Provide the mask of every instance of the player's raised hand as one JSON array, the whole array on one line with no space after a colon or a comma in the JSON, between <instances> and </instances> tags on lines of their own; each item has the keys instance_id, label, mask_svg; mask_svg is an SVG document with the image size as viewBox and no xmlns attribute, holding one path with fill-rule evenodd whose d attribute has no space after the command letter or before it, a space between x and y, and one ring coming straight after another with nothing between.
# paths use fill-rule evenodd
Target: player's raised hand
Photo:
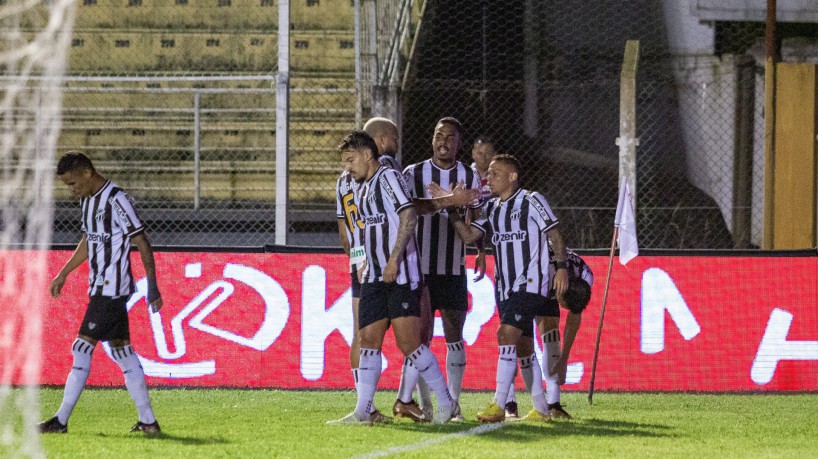
<instances>
[{"instance_id":1,"label":"player's raised hand","mask_svg":"<svg viewBox=\"0 0 818 459\"><path fill-rule=\"evenodd\" d=\"M440 198L445 197L451 194L450 191L442 187L438 184L434 182L427 185L427 190L432 198Z\"/></svg>"},{"instance_id":2,"label":"player's raised hand","mask_svg":"<svg viewBox=\"0 0 818 459\"><path fill-rule=\"evenodd\" d=\"M462 180L452 191L452 196L453 200L452 205L455 206L465 206L469 205L477 200L479 196L479 191L476 189L465 189L465 184Z\"/></svg>"},{"instance_id":3,"label":"player's raised hand","mask_svg":"<svg viewBox=\"0 0 818 459\"><path fill-rule=\"evenodd\" d=\"M58 298L64 285L66 281L66 277L61 275L57 275L52 281L49 288L50 295L54 298Z\"/></svg>"}]
</instances>

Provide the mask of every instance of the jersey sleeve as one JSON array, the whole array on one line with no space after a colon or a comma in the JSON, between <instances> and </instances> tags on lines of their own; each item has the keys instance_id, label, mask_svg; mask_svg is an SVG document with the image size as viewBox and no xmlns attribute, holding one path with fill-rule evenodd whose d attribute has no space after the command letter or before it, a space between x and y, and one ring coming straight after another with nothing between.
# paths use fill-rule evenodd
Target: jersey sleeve
<instances>
[{"instance_id":1,"label":"jersey sleeve","mask_svg":"<svg viewBox=\"0 0 818 459\"><path fill-rule=\"evenodd\" d=\"M122 190L110 198L113 212L113 217L118 220L126 236L131 237L144 231L144 226L139 218L132 200L130 196Z\"/></svg>"},{"instance_id":2,"label":"jersey sleeve","mask_svg":"<svg viewBox=\"0 0 818 459\"><path fill-rule=\"evenodd\" d=\"M403 172L403 177L408 190L408 194L411 199L418 199L419 197L415 188L415 165L410 165L405 168Z\"/></svg>"},{"instance_id":3,"label":"jersey sleeve","mask_svg":"<svg viewBox=\"0 0 818 459\"><path fill-rule=\"evenodd\" d=\"M481 231L485 235L491 233L491 228L490 223L488 217L490 203L486 203L480 210L478 217L469 224Z\"/></svg>"},{"instance_id":4,"label":"jersey sleeve","mask_svg":"<svg viewBox=\"0 0 818 459\"><path fill-rule=\"evenodd\" d=\"M335 192L336 198L336 219L343 219L345 216L343 206L343 197L341 193L341 186L344 175L343 174L337 179L336 184Z\"/></svg>"},{"instance_id":5,"label":"jersey sleeve","mask_svg":"<svg viewBox=\"0 0 818 459\"><path fill-rule=\"evenodd\" d=\"M540 231L545 232L557 226L559 222L554 214L545 198L539 192L530 192L526 197L530 203L531 209L529 214L537 223L540 228Z\"/></svg>"},{"instance_id":6,"label":"jersey sleeve","mask_svg":"<svg viewBox=\"0 0 818 459\"><path fill-rule=\"evenodd\" d=\"M400 171L400 165L398 161L393 157L389 155L381 155L378 159L380 164L392 169Z\"/></svg>"},{"instance_id":7,"label":"jersey sleeve","mask_svg":"<svg viewBox=\"0 0 818 459\"><path fill-rule=\"evenodd\" d=\"M404 177L398 170L389 169L384 171L379 179L383 194L393 206L396 212L399 212L405 208L413 205L413 202L408 191Z\"/></svg>"}]
</instances>

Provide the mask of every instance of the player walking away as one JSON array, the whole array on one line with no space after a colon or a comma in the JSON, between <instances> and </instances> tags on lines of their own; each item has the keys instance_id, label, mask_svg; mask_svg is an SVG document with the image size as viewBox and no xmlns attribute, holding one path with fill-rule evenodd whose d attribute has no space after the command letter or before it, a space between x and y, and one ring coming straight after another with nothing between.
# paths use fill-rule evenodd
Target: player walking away
<instances>
[{"instance_id":1,"label":"player walking away","mask_svg":"<svg viewBox=\"0 0 818 459\"><path fill-rule=\"evenodd\" d=\"M472 149L472 157L474 161L471 166L478 178L479 188L479 197L481 204L485 204L490 199L496 195L491 192L488 182L487 176L488 172L488 168L496 153L494 141L488 135L479 135L474 142Z\"/></svg>"},{"instance_id":2,"label":"player walking away","mask_svg":"<svg viewBox=\"0 0 818 459\"><path fill-rule=\"evenodd\" d=\"M456 214L453 218L454 227L465 241L470 242L483 236L490 237L495 257L496 284L501 323L498 333L499 355L497 370L497 384L494 400L476 416L481 422L500 422L505 420L505 406L518 362L531 395L534 408L525 419L531 421L550 421L550 407L543 393L541 368L533 348L533 321L535 317L559 314L557 305L547 300L551 283L558 298L564 294L568 286L567 257L562 235L557 227L558 222L546 200L538 193L521 188L518 179L521 168L515 157L508 155L497 155L488 169L488 182L491 190L499 196L488 202L481 217L469 226ZM548 267L549 262L548 238L552 243L556 272L551 280ZM544 352L542 367L551 368L556 364L549 353Z\"/></svg>"},{"instance_id":3,"label":"player walking away","mask_svg":"<svg viewBox=\"0 0 818 459\"><path fill-rule=\"evenodd\" d=\"M460 147L463 129L458 119L447 117L437 121L432 141L433 154L430 159L408 166L404 171L410 194L416 201L417 210L420 215L417 230L417 236L421 258L421 267L428 290L431 308L430 320L423 327L431 331L434 311L440 310L447 347L446 368L449 391L455 400L459 400L466 363L466 344L463 338L463 330L468 308L468 296L465 263L465 245L449 221L448 211L416 200L433 198L428 188L433 183L447 190L454 190L460 183L464 189L477 191L479 187L478 177L473 170L457 160L457 153ZM476 198L469 206L477 209L481 206ZM455 420L463 420L462 416L458 413ZM422 406L426 403L425 397L421 396Z\"/></svg>"},{"instance_id":4,"label":"player walking away","mask_svg":"<svg viewBox=\"0 0 818 459\"><path fill-rule=\"evenodd\" d=\"M136 353L130 343L129 326L126 303L134 290L134 282L130 267L129 250L132 242L138 248L146 273L148 285L147 301L153 313L161 309L163 302L157 286L153 251L130 197L121 188L98 173L88 157L79 152L68 152L60 159L57 166L57 175L73 194L81 198L83 236L72 256L50 284L50 295L58 298L68 275L84 262L89 260L89 303L78 334L72 346L73 364L66 381L62 403L55 416L39 424L42 433L67 433L68 420L90 374L93 351L99 341L109 341L113 358L123 371L127 390L136 404L139 420L130 430L150 433L161 432L153 412L142 367Z\"/></svg>"},{"instance_id":5,"label":"player walking away","mask_svg":"<svg viewBox=\"0 0 818 459\"><path fill-rule=\"evenodd\" d=\"M434 413L433 423L447 423L459 408L449 392L437 361L427 346L421 343L419 327L419 288L421 277L414 233L417 220L415 208L406 191L406 185L400 172L382 166L378 161L378 149L371 137L362 131L355 131L342 141L338 148L345 168L359 185L354 201L364 224L363 241L367 262L363 272L358 322L361 349L357 386L357 402L355 411L331 424L371 424L370 412L381 370L381 350L385 333L391 324L399 348L437 396L438 406Z\"/></svg>"},{"instance_id":6,"label":"player walking away","mask_svg":"<svg viewBox=\"0 0 818 459\"><path fill-rule=\"evenodd\" d=\"M360 338L358 334L358 313L361 285L358 274L363 269L366 259L362 239L364 225L354 201L354 195L359 185L346 169L339 177L336 184L336 213L340 243L349 258L352 295L353 329L353 336L350 348L350 362L354 381L357 387L360 352ZM397 127L392 121L385 118L372 118L365 124L364 129L374 140L381 154L377 159L383 166L400 171L400 166L395 157L398 146ZM370 419L376 423L386 423L391 422L391 418L381 413L373 404ZM419 408L411 414L418 415L423 415Z\"/></svg>"}]
</instances>

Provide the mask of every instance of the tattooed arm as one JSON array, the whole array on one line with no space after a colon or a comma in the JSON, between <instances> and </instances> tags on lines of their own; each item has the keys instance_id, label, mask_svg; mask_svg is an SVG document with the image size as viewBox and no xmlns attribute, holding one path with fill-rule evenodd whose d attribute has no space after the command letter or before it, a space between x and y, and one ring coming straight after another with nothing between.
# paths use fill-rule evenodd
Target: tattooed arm
<instances>
[{"instance_id":1,"label":"tattooed arm","mask_svg":"<svg viewBox=\"0 0 818 459\"><path fill-rule=\"evenodd\" d=\"M413 205L405 208L398 214L400 219L398 233L395 245L393 248L386 266L383 271L383 281L386 283L391 283L396 281L398 273L398 262L410 239L414 237L417 224L417 212Z\"/></svg>"}]
</instances>

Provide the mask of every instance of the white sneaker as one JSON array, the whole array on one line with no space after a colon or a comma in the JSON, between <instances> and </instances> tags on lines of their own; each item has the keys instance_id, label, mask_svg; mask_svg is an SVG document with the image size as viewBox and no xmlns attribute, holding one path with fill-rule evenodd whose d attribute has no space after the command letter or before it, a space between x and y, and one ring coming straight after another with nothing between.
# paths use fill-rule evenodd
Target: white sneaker
<instances>
[{"instance_id":1,"label":"white sneaker","mask_svg":"<svg viewBox=\"0 0 818 459\"><path fill-rule=\"evenodd\" d=\"M342 418L335 420L327 421L326 424L333 425L348 425L371 426L373 424L371 420L361 420L354 411L347 415Z\"/></svg>"}]
</instances>

